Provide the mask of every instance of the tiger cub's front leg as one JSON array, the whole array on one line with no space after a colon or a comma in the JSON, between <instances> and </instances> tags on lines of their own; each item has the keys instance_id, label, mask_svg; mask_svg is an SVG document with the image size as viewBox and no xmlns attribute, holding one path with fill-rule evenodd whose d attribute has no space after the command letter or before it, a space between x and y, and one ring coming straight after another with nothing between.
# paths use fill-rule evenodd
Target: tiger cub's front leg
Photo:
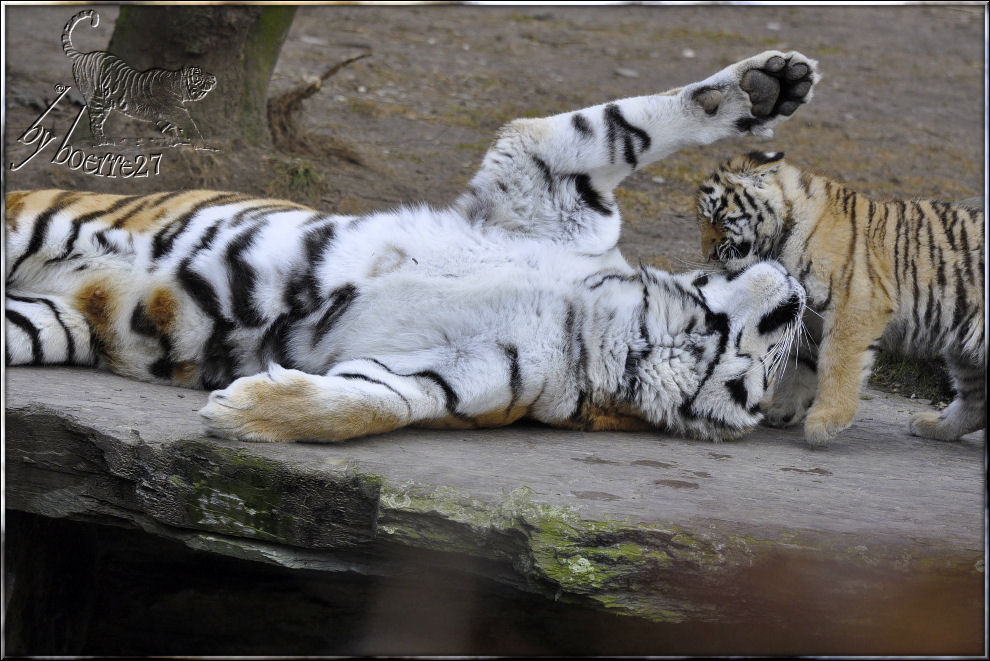
<instances>
[{"instance_id":1,"label":"tiger cub's front leg","mask_svg":"<svg viewBox=\"0 0 990 661\"><path fill-rule=\"evenodd\" d=\"M833 311L827 314L818 363L818 393L805 421L805 438L813 446L823 447L840 432L850 425L858 409L860 388L868 376L873 365L879 340L890 318L890 314L858 312L851 307L840 316Z\"/></svg>"},{"instance_id":2,"label":"tiger cub's front leg","mask_svg":"<svg viewBox=\"0 0 990 661\"><path fill-rule=\"evenodd\" d=\"M818 377L814 357L807 355L793 355L793 354L787 357L788 363L784 372L773 387L772 397L762 406L765 415L764 420L769 427L787 427L801 422L815 398L818 385Z\"/></svg>"}]
</instances>

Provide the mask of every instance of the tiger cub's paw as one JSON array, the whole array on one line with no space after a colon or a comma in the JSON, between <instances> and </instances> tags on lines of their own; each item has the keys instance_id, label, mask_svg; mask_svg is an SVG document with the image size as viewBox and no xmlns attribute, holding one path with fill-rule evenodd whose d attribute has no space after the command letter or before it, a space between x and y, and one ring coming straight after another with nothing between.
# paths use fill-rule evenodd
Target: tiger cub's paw
<instances>
[{"instance_id":1,"label":"tiger cub's paw","mask_svg":"<svg viewBox=\"0 0 990 661\"><path fill-rule=\"evenodd\" d=\"M817 411L813 408L806 419L804 428L806 441L813 447L825 447L837 435L851 424L853 415L842 415L827 411Z\"/></svg>"},{"instance_id":2,"label":"tiger cub's paw","mask_svg":"<svg viewBox=\"0 0 990 661\"><path fill-rule=\"evenodd\" d=\"M913 414L909 419L909 430L912 435L942 441L957 441L962 434L944 419L944 415L939 413L927 411Z\"/></svg>"},{"instance_id":3,"label":"tiger cub's paw","mask_svg":"<svg viewBox=\"0 0 990 661\"><path fill-rule=\"evenodd\" d=\"M225 389L212 392L207 403L199 412L208 434L224 439L260 442L272 442L298 440L298 427L301 415L306 418L315 387L312 375L279 367L272 367L265 373L237 379Z\"/></svg>"}]
</instances>

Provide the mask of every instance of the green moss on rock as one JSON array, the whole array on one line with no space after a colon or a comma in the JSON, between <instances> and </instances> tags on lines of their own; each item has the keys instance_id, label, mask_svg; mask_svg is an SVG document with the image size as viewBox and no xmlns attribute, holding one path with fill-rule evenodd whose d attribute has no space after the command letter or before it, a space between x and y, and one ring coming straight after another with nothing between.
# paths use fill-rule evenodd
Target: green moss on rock
<instances>
[{"instance_id":1,"label":"green moss on rock","mask_svg":"<svg viewBox=\"0 0 990 661\"><path fill-rule=\"evenodd\" d=\"M583 520L574 509L533 502L533 492L527 488L516 489L492 504L482 503L449 486L436 489L398 488L385 484L381 493L378 534L385 538L438 551L459 551L509 561L532 582L549 586L557 598L591 599L606 607L661 621L680 621L685 618L677 610L674 599L662 591L658 577L680 565L706 566L721 563L721 556L710 543L680 531L624 522ZM644 587L644 592L637 597L635 587Z\"/></svg>"}]
</instances>

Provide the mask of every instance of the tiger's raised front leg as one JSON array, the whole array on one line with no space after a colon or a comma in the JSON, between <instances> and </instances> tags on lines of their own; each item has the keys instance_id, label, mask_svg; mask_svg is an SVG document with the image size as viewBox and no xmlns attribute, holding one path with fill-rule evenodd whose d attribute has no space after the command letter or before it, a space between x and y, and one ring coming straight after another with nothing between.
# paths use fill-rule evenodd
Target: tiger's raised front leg
<instances>
[{"instance_id":1,"label":"tiger's raised front leg","mask_svg":"<svg viewBox=\"0 0 990 661\"><path fill-rule=\"evenodd\" d=\"M158 119L155 123L156 129L164 135L168 135L177 141L187 143L194 141L202 142L203 137L188 110L180 105L175 107L162 107L158 113Z\"/></svg>"},{"instance_id":2,"label":"tiger's raised front leg","mask_svg":"<svg viewBox=\"0 0 990 661\"><path fill-rule=\"evenodd\" d=\"M472 223L513 230L558 241L573 243L578 250L600 254L613 247L618 239L620 220L612 191L625 177L642 167L683 148L748 134L770 136L772 126L793 113L800 105L810 100L818 77L815 62L796 52L768 51L732 65L702 81L661 94L629 98L545 118L515 120L504 127L493 147L488 151L467 192L456 201L459 209Z\"/></svg>"},{"instance_id":3,"label":"tiger's raised front leg","mask_svg":"<svg viewBox=\"0 0 990 661\"><path fill-rule=\"evenodd\" d=\"M226 389L213 392L199 413L210 435L235 440L266 442L289 441L337 441L390 431L411 425L444 428L466 428L499 426L511 423L525 415L529 403L538 393L529 393L514 375L519 372L512 352L493 351L488 355L477 355L470 362L440 371L407 356L353 359L340 363L323 376L273 366L265 373L237 379ZM502 372L505 380L470 378L480 373L496 374Z\"/></svg>"}]
</instances>

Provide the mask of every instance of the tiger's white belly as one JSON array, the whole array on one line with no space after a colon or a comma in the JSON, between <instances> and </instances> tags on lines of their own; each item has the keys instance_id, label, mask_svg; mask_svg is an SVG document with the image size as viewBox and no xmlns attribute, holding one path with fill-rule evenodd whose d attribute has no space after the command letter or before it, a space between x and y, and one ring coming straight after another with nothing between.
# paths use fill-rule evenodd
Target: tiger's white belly
<instances>
[{"instance_id":1,"label":"tiger's white belly","mask_svg":"<svg viewBox=\"0 0 990 661\"><path fill-rule=\"evenodd\" d=\"M327 313L325 305L294 326L284 348L294 367L320 374L339 361L369 355L410 354L448 346L493 345L497 339L540 350L540 342L559 341L562 311L568 304L585 308L593 304L579 283L604 270L630 274L634 272L615 249L602 255L583 255L561 245L492 228L476 229L454 212L420 208L358 218L342 217L333 221L334 233L313 273L321 297L348 287L355 294L332 324L319 325ZM240 324L228 334L237 358L237 374L252 374L266 369L268 356L257 350L271 322L286 312L286 282L305 268L306 215L289 213L270 221L241 256L254 275L249 304L263 324ZM132 274L144 282L132 291L136 301L171 279L171 290L181 291L181 269L191 270L212 282L231 284L229 250L232 236L245 231L244 226L224 228L215 233L215 248L195 252L206 230L215 220L207 215L185 231L174 249L177 257L155 263L149 241L136 245ZM202 354L212 319L192 300L178 322L184 330L176 335L176 349L191 356ZM238 316L232 287L215 288L223 316L234 319Z\"/></svg>"}]
</instances>

